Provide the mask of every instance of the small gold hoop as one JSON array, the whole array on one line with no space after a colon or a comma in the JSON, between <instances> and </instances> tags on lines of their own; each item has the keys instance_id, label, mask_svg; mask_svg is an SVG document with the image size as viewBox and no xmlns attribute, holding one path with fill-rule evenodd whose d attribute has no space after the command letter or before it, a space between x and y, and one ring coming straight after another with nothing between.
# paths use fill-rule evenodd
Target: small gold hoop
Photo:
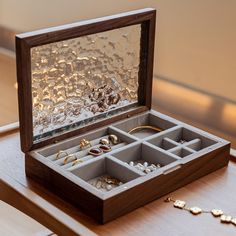
<instances>
[{"instance_id":1,"label":"small gold hoop","mask_svg":"<svg viewBox=\"0 0 236 236\"><path fill-rule=\"evenodd\" d=\"M66 154L64 155L68 156L68 153L65 151L61 150L57 153L56 158L56 160L59 159L62 154Z\"/></svg>"},{"instance_id":2,"label":"small gold hoop","mask_svg":"<svg viewBox=\"0 0 236 236\"><path fill-rule=\"evenodd\" d=\"M151 126L138 126L128 131L129 135L130 134L136 131L143 129L149 129L160 132L163 130L157 127Z\"/></svg>"}]
</instances>

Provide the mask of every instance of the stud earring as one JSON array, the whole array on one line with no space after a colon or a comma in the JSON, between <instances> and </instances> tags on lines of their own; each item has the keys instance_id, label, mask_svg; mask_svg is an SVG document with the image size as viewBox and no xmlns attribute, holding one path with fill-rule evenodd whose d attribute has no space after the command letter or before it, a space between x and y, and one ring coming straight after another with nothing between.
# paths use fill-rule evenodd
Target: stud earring
<instances>
[{"instance_id":1,"label":"stud earring","mask_svg":"<svg viewBox=\"0 0 236 236\"><path fill-rule=\"evenodd\" d=\"M111 143L115 145L119 143L119 139L116 135L112 134L111 133L108 137L109 141L111 141Z\"/></svg>"},{"instance_id":2,"label":"stud earring","mask_svg":"<svg viewBox=\"0 0 236 236\"><path fill-rule=\"evenodd\" d=\"M110 143L111 142L107 139L105 138L101 138L103 139L100 139L99 143L103 145L109 145Z\"/></svg>"}]
</instances>

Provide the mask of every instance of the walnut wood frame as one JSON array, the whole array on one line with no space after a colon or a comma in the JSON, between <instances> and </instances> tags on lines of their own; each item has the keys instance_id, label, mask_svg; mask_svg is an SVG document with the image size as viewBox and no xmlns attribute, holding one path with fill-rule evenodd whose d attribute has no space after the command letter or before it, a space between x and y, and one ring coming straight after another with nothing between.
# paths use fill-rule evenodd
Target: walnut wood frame
<instances>
[{"instance_id":1,"label":"walnut wood frame","mask_svg":"<svg viewBox=\"0 0 236 236\"><path fill-rule=\"evenodd\" d=\"M96 128L101 127L130 116L147 110L151 108L152 87L153 65L154 49L155 27L156 12L155 9L149 8L129 12L80 22L52 28L16 35L16 49L17 71L19 106L20 125L21 147L24 152L48 145L59 141L88 131ZM118 115L114 115L112 118L99 121L91 125L89 125L41 141L37 143L33 143L33 128L32 105L31 76L31 64L30 49L37 46L69 39L110 30L137 24L141 24L141 46L140 57L139 76L138 107Z\"/></svg>"}]
</instances>

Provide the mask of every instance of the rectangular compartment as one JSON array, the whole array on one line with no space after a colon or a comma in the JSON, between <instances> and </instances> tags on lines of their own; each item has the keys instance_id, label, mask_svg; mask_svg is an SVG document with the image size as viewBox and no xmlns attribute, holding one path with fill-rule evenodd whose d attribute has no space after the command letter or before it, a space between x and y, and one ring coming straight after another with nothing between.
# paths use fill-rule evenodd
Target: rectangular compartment
<instances>
[{"instance_id":1,"label":"rectangular compartment","mask_svg":"<svg viewBox=\"0 0 236 236\"><path fill-rule=\"evenodd\" d=\"M38 150L38 153L43 156L53 160L54 159L57 152L61 150L68 152L68 154L75 153L80 151L80 141L83 139L89 140L92 146L97 145L99 144L99 140L102 138L107 138L111 134L115 134L119 139L120 143L124 143L125 144L130 143L135 141L136 140L131 137L123 134L116 129L115 130L112 126L108 126L110 127L95 130L91 132L87 133L83 135L80 135L76 137L59 142L56 144L45 147Z\"/></svg>"},{"instance_id":2,"label":"rectangular compartment","mask_svg":"<svg viewBox=\"0 0 236 236\"><path fill-rule=\"evenodd\" d=\"M114 153L112 156L124 162L130 166L131 167L136 169L142 173L143 173L147 174L160 169L160 168L176 161L177 159L172 156L166 152L149 146L148 145L147 143L141 143L130 146L119 152ZM139 163L143 165L144 166L135 166ZM145 161L149 165L147 166L144 165Z\"/></svg>"},{"instance_id":3,"label":"rectangular compartment","mask_svg":"<svg viewBox=\"0 0 236 236\"><path fill-rule=\"evenodd\" d=\"M99 129L93 132L91 132L85 135L75 137L75 138L64 141L58 143L36 151L41 155L45 157L49 160L63 168L70 170L77 167L73 165L76 158L82 160L75 165L77 165L82 163L93 158L94 157L87 152L92 148L96 148L100 146L99 142L103 138L108 139L109 135L113 134L117 136L119 140L119 144L114 144L110 141L111 151L113 151L137 140L131 137L133 136L126 135L115 128L111 127ZM85 148L81 150L79 143L83 139L90 141L91 147ZM70 155L70 159L66 156ZM62 154L58 155L59 151ZM65 161L66 157L68 160Z\"/></svg>"},{"instance_id":4,"label":"rectangular compartment","mask_svg":"<svg viewBox=\"0 0 236 236\"><path fill-rule=\"evenodd\" d=\"M155 114L149 113L147 113L145 114L133 117L124 121L120 122L119 123L114 125L116 127L126 132L128 132L132 129L138 126L151 126L159 128L163 131L171 128L177 125L171 121L170 121L154 115ZM154 130L148 129L141 129L134 132L130 134L140 139L142 139L153 135L160 132Z\"/></svg>"}]
</instances>

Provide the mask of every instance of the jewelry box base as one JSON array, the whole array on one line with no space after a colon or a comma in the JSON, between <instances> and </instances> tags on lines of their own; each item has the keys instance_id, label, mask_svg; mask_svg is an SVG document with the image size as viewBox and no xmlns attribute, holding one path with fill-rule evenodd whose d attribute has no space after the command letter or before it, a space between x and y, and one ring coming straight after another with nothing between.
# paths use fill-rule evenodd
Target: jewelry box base
<instances>
[{"instance_id":1,"label":"jewelry box base","mask_svg":"<svg viewBox=\"0 0 236 236\"><path fill-rule=\"evenodd\" d=\"M26 153L25 164L27 176L39 182L47 188L79 208L85 213L99 222L103 224L129 212L177 189L228 164L229 160L230 143L224 140L152 110L116 123L109 127L100 129L93 132L87 133L59 143ZM63 166L61 161L54 158L56 154L59 150L66 150L69 152L76 152L80 154L77 149L79 142L82 138L86 138L95 143L101 137L105 137L110 133L116 134L121 139L121 143L110 152L97 157L92 157L84 154L84 162L76 166L72 166L71 163ZM101 191L89 183L89 181L104 174L107 174L121 180L123 184L109 191ZM127 164L131 161L136 161L138 160L144 160L150 163L159 163L162 167L150 173L146 174ZM159 127L164 131L159 132L145 131L133 134L128 134L127 130L140 125L151 125Z\"/></svg>"}]
</instances>

